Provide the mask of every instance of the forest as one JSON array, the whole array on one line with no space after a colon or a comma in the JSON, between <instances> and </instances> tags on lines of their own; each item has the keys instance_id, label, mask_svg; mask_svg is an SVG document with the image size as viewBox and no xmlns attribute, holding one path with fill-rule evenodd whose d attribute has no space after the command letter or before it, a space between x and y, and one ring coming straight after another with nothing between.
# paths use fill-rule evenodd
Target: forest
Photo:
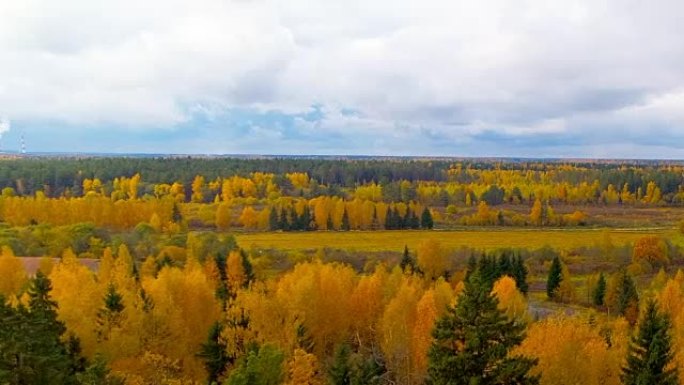
<instances>
[{"instance_id":1,"label":"forest","mask_svg":"<svg viewBox=\"0 0 684 385\"><path fill-rule=\"evenodd\" d=\"M678 369L684 362L684 166L673 162L581 162L453 159L185 158L83 158L0 159L0 384L204 384L229 385L328 384L332 385L551 384L684 384Z\"/></svg>"}]
</instances>

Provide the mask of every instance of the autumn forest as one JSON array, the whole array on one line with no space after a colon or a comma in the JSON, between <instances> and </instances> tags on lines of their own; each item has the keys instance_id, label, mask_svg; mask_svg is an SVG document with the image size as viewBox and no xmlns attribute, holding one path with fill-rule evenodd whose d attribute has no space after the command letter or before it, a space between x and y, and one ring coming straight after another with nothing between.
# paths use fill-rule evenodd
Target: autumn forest
<instances>
[{"instance_id":1,"label":"autumn forest","mask_svg":"<svg viewBox=\"0 0 684 385\"><path fill-rule=\"evenodd\" d=\"M684 178L684 164L678 162L318 157L19 157L0 160L0 384L316 385L629 384L684 384L684 270Z\"/></svg>"}]
</instances>

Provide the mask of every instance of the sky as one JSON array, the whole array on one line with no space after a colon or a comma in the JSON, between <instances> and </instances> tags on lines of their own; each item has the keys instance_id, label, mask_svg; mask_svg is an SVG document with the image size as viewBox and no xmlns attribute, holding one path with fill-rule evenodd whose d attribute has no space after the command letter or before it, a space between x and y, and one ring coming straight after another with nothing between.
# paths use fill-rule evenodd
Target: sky
<instances>
[{"instance_id":1,"label":"sky","mask_svg":"<svg viewBox=\"0 0 684 385\"><path fill-rule=\"evenodd\" d=\"M457 156L631 158L684 158L684 22L684 2L677 0L519 0L100 0L0 0L0 148L15 151L23 134L29 152L87 152L215 154L315 154Z\"/></svg>"}]
</instances>

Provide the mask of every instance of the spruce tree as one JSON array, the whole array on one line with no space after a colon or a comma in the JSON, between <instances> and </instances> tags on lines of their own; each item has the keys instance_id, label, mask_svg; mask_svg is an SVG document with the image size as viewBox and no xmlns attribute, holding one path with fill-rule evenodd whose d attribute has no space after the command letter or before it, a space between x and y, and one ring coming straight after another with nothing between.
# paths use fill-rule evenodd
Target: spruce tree
<instances>
[{"instance_id":1,"label":"spruce tree","mask_svg":"<svg viewBox=\"0 0 684 385\"><path fill-rule=\"evenodd\" d=\"M341 230L345 231L349 231L351 227L350 226L349 217L346 209L345 207L343 214L341 224Z\"/></svg>"},{"instance_id":2,"label":"spruce tree","mask_svg":"<svg viewBox=\"0 0 684 385\"><path fill-rule=\"evenodd\" d=\"M464 291L460 295L456 306L449 307L446 314L438 320L432 333L434 340L428 354L428 385L470 385L539 384L539 378L528 373L536 364L536 360L520 356L509 356L510 351L523 341L525 325L507 317L498 307L498 301L495 295L491 294L489 286L484 282L479 271L475 271L466 282Z\"/></svg>"},{"instance_id":3,"label":"spruce tree","mask_svg":"<svg viewBox=\"0 0 684 385\"><path fill-rule=\"evenodd\" d=\"M416 272L416 263L414 259L410 255L408 247L405 244L405 246L402 258L400 263L400 267L405 273L409 268L411 272Z\"/></svg>"},{"instance_id":4,"label":"spruce tree","mask_svg":"<svg viewBox=\"0 0 684 385\"><path fill-rule=\"evenodd\" d=\"M471 254L470 258L469 258L466 270L465 278L466 282L472 274L476 271L478 267L478 263L477 259L474 254Z\"/></svg>"},{"instance_id":5,"label":"spruce tree","mask_svg":"<svg viewBox=\"0 0 684 385\"><path fill-rule=\"evenodd\" d=\"M200 352L196 355L203 361L207 374L207 384L216 384L225 372L228 364L231 362L230 358L227 353L227 343L221 339L221 334L223 329L223 325L217 321L210 328L206 342L201 345Z\"/></svg>"},{"instance_id":6,"label":"spruce tree","mask_svg":"<svg viewBox=\"0 0 684 385\"><path fill-rule=\"evenodd\" d=\"M650 300L639 326L638 332L632 339L627 359L627 366L623 368L621 379L624 385L649 385L653 384L664 385L678 385L678 376L677 369L671 366L674 355L670 334L671 323L668 315L659 313L655 300Z\"/></svg>"},{"instance_id":7,"label":"spruce tree","mask_svg":"<svg viewBox=\"0 0 684 385\"><path fill-rule=\"evenodd\" d=\"M513 269L512 274L518 288L522 294L527 295L529 288L527 281L528 270L521 255L518 254L513 260Z\"/></svg>"},{"instance_id":8,"label":"spruce tree","mask_svg":"<svg viewBox=\"0 0 684 385\"><path fill-rule=\"evenodd\" d=\"M562 268L559 256L555 256L552 262L548 276L546 289L548 298L553 300L556 291L559 287L562 280Z\"/></svg>"},{"instance_id":9,"label":"spruce tree","mask_svg":"<svg viewBox=\"0 0 684 385\"><path fill-rule=\"evenodd\" d=\"M604 274L600 273L598 281L592 295L593 303L596 306L603 306L604 304L605 297L607 286L606 280Z\"/></svg>"},{"instance_id":10,"label":"spruce tree","mask_svg":"<svg viewBox=\"0 0 684 385\"><path fill-rule=\"evenodd\" d=\"M421 215L421 228L426 229L432 229L434 226L434 224L432 216L430 210L426 207L423 211Z\"/></svg>"},{"instance_id":11,"label":"spruce tree","mask_svg":"<svg viewBox=\"0 0 684 385\"><path fill-rule=\"evenodd\" d=\"M352 373L352 368L350 364L350 347L346 344L342 344L337 347L333 362L328 371L329 383L332 385L351 385Z\"/></svg>"},{"instance_id":12,"label":"spruce tree","mask_svg":"<svg viewBox=\"0 0 684 385\"><path fill-rule=\"evenodd\" d=\"M619 285L618 299L617 304L619 313L626 316L628 312L633 313L629 315L633 315L638 314L638 310L639 298L636 286L631 276L625 271L620 278ZM636 320L635 318L631 319L627 318L633 324Z\"/></svg>"},{"instance_id":13,"label":"spruce tree","mask_svg":"<svg viewBox=\"0 0 684 385\"><path fill-rule=\"evenodd\" d=\"M98 326L97 333L99 340L108 340L112 329L120 325L123 311L125 308L123 301L123 296L117 292L114 285L110 284L106 293L103 299L105 305L100 309L98 310L96 322Z\"/></svg>"},{"instance_id":14,"label":"spruce tree","mask_svg":"<svg viewBox=\"0 0 684 385\"><path fill-rule=\"evenodd\" d=\"M281 229L277 211L275 207L271 207L270 209L269 216L269 230L271 231L275 231Z\"/></svg>"},{"instance_id":15,"label":"spruce tree","mask_svg":"<svg viewBox=\"0 0 684 385\"><path fill-rule=\"evenodd\" d=\"M28 308L21 305L16 309L5 305L4 299L0 299L0 346L0 383L15 384L68 385L76 383L76 371L81 370L84 363L80 356L80 345L75 337L69 339L68 345L62 341L66 330L63 323L57 319L57 304L50 298L51 282L42 272L38 271L28 290L29 304Z\"/></svg>"}]
</instances>

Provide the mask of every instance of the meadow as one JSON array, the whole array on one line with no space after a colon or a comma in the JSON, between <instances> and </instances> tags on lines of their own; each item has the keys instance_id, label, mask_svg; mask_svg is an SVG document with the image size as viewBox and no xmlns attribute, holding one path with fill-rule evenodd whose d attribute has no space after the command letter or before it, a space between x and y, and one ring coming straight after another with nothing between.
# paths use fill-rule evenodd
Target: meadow
<instances>
[{"instance_id":1,"label":"meadow","mask_svg":"<svg viewBox=\"0 0 684 385\"><path fill-rule=\"evenodd\" d=\"M270 232L236 233L236 239L241 246L247 248L253 247L261 249L296 250L300 251L324 248L371 252L386 251L402 251L405 245L414 250L424 240L437 240L445 249L457 249L463 247L474 249L489 250L503 248L537 249L546 246L560 250L568 250L586 246L590 247L601 243L608 234L615 247L630 244L643 237L655 235L670 238L674 237L677 231L672 229L497 229L465 230L405 231L292 232Z\"/></svg>"}]
</instances>

